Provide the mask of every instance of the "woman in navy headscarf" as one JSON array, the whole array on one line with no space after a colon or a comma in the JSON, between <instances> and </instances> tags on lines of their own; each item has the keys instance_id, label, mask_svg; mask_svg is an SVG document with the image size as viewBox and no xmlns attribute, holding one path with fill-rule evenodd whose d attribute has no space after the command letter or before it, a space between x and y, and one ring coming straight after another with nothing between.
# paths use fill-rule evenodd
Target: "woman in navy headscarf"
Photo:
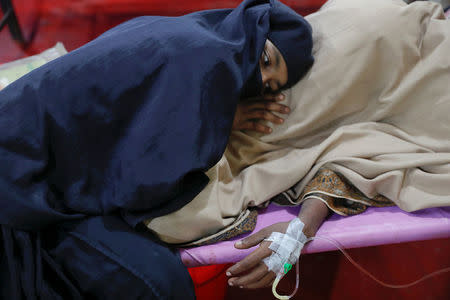
<instances>
[{"instance_id":1,"label":"woman in navy headscarf","mask_svg":"<svg viewBox=\"0 0 450 300\"><path fill-rule=\"evenodd\" d=\"M208 180L204 172L215 164L223 154L231 129L253 128L264 132L266 128L253 125L252 120L260 117L260 103L242 104L235 118L239 98L259 95L263 92L276 92L295 83L305 74L313 62L311 29L304 19L279 2L247 0L234 9L204 11L180 17L139 17L114 28L88 44L24 76L0 92L0 219L1 229L0 294L2 299L51 299L114 298L185 299L194 298L192 283L178 256L140 228L141 221L173 212L192 200L203 188ZM266 109L281 112L285 107L273 102ZM263 118L276 123L278 118L269 113Z\"/></svg>"}]
</instances>

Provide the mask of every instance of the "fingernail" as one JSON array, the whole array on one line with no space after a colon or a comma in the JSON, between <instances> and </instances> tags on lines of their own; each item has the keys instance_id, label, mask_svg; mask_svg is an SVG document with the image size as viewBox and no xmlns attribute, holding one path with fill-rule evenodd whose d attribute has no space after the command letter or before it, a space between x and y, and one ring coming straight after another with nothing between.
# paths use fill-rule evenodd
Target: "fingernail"
<instances>
[{"instance_id":1,"label":"fingernail","mask_svg":"<svg viewBox=\"0 0 450 300\"><path fill-rule=\"evenodd\" d=\"M279 94L277 98L281 100L282 99L284 99L284 95L282 94L280 94L280 96Z\"/></svg>"},{"instance_id":2,"label":"fingernail","mask_svg":"<svg viewBox=\"0 0 450 300\"><path fill-rule=\"evenodd\" d=\"M226 273L226 276L231 276L231 274L228 270Z\"/></svg>"},{"instance_id":3,"label":"fingernail","mask_svg":"<svg viewBox=\"0 0 450 300\"><path fill-rule=\"evenodd\" d=\"M242 246L243 242L242 244L242 241L238 241L234 244L237 246Z\"/></svg>"},{"instance_id":4,"label":"fingernail","mask_svg":"<svg viewBox=\"0 0 450 300\"><path fill-rule=\"evenodd\" d=\"M286 113L290 112L290 110L287 106L284 110Z\"/></svg>"},{"instance_id":5,"label":"fingernail","mask_svg":"<svg viewBox=\"0 0 450 300\"><path fill-rule=\"evenodd\" d=\"M238 287L242 289L243 287L244 286L240 286Z\"/></svg>"},{"instance_id":6,"label":"fingernail","mask_svg":"<svg viewBox=\"0 0 450 300\"><path fill-rule=\"evenodd\" d=\"M280 118L279 121L281 123L285 122L283 121L285 120Z\"/></svg>"},{"instance_id":7,"label":"fingernail","mask_svg":"<svg viewBox=\"0 0 450 300\"><path fill-rule=\"evenodd\" d=\"M228 281L228 283L230 286L234 286L233 285L232 281Z\"/></svg>"}]
</instances>

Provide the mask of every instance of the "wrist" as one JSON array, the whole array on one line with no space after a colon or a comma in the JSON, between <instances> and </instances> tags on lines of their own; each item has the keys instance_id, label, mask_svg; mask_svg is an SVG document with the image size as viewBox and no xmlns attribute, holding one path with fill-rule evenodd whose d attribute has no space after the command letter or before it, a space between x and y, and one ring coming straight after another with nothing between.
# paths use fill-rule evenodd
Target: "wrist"
<instances>
[{"instance_id":1,"label":"wrist","mask_svg":"<svg viewBox=\"0 0 450 300\"><path fill-rule=\"evenodd\" d=\"M305 227L303 231L304 235L308 238L314 237L316 234L318 229L316 228L309 228Z\"/></svg>"},{"instance_id":2,"label":"wrist","mask_svg":"<svg viewBox=\"0 0 450 300\"><path fill-rule=\"evenodd\" d=\"M329 212L328 207L321 201L317 199L307 199L302 205L302 207L298 217L304 224L303 232L308 238L315 236L319 228L327 216Z\"/></svg>"},{"instance_id":3,"label":"wrist","mask_svg":"<svg viewBox=\"0 0 450 300\"><path fill-rule=\"evenodd\" d=\"M303 224L304 222L304 226L302 231L307 238L314 237L318 229L316 226L310 226L312 225L308 222L305 223L300 217L298 217Z\"/></svg>"}]
</instances>

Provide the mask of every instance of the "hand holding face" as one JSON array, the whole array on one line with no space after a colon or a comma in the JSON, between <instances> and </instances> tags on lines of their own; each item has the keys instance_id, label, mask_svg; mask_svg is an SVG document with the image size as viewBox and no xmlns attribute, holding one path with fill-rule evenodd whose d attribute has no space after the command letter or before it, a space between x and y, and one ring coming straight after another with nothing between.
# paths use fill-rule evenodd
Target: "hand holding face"
<instances>
[{"instance_id":1,"label":"hand holding face","mask_svg":"<svg viewBox=\"0 0 450 300\"><path fill-rule=\"evenodd\" d=\"M274 112L285 114L289 113L290 109L285 105L277 103L284 100L285 96L281 93L272 95L270 94L266 95L262 98L258 98L254 100L248 100L238 103L237 110L234 118L232 130L247 130L254 131L266 134L271 133L272 129L260 122L261 120L270 122L274 124L280 124L284 122L284 120L273 113Z\"/></svg>"}]
</instances>

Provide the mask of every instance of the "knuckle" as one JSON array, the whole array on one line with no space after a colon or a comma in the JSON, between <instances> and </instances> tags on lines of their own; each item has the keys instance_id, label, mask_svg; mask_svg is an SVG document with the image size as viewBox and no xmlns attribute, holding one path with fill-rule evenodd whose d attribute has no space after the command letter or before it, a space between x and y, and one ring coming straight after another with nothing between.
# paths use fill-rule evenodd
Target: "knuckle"
<instances>
[{"instance_id":1,"label":"knuckle","mask_svg":"<svg viewBox=\"0 0 450 300\"><path fill-rule=\"evenodd\" d=\"M255 125L257 126L256 129L262 132L266 131L265 130L265 126L264 126L260 124Z\"/></svg>"},{"instance_id":2,"label":"knuckle","mask_svg":"<svg viewBox=\"0 0 450 300\"><path fill-rule=\"evenodd\" d=\"M256 114L257 118L261 118L260 119L264 118L265 111L259 110Z\"/></svg>"},{"instance_id":3,"label":"knuckle","mask_svg":"<svg viewBox=\"0 0 450 300\"><path fill-rule=\"evenodd\" d=\"M277 110L279 112L283 112L286 106L282 105L277 105L276 111Z\"/></svg>"},{"instance_id":4,"label":"knuckle","mask_svg":"<svg viewBox=\"0 0 450 300\"><path fill-rule=\"evenodd\" d=\"M238 267L240 271L241 270L246 269L250 267L250 263L246 260L242 260L244 261L241 261Z\"/></svg>"}]
</instances>

